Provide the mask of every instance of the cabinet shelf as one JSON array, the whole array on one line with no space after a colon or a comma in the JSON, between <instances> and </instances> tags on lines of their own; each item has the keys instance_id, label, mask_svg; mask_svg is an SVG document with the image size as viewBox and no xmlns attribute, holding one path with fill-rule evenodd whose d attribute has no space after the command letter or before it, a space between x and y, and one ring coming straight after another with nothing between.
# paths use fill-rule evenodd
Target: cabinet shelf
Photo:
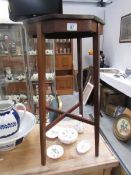
<instances>
[{"instance_id":1,"label":"cabinet shelf","mask_svg":"<svg viewBox=\"0 0 131 175\"><path fill-rule=\"evenodd\" d=\"M14 80L5 80L5 83L25 83L27 81L25 80L20 80L22 81Z\"/></svg>"},{"instance_id":2,"label":"cabinet shelf","mask_svg":"<svg viewBox=\"0 0 131 175\"><path fill-rule=\"evenodd\" d=\"M0 57L10 57L8 56L15 57L20 57L24 55L22 54L17 55L7 54L0 54Z\"/></svg>"},{"instance_id":3,"label":"cabinet shelf","mask_svg":"<svg viewBox=\"0 0 131 175\"><path fill-rule=\"evenodd\" d=\"M54 80L46 80L45 83L50 84L52 84ZM32 84L38 84L38 80L32 80L32 82L31 80Z\"/></svg>"},{"instance_id":4,"label":"cabinet shelf","mask_svg":"<svg viewBox=\"0 0 131 175\"><path fill-rule=\"evenodd\" d=\"M56 53L56 57L58 55L72 55L72 53Z\"/></svg>"},{"instance_id":5,"label":"cabinet shelf","mask_svg":"<svg viewBox=\"0 0 131 175\"><path fill-rule=\"evenodd\" d=\"M0 69L1 73L3 76L3 85L1 93L0 91L1 98L5 98L6 97L12 100L16 100L17 103L19 99L19 97L17 100L17 95L18 97L23 94L26 95L23 97L27 96L27 99L25 100L21 98L21 102L27 102L27 104L28 108L30 104L29 97L29 93L27 83L28 82L26 74L25 60L23 46L23 42L24 38L22 38L23 34L22 31L23 33L22 25L18 24L10 24L6 23L8 24L0 24ZM22 76L23 76L23 78L19 77ZM9 79L13 79L14 80L9 80ZM21 80L18 79L20 78Z\"/></svg>"}]
</instances>

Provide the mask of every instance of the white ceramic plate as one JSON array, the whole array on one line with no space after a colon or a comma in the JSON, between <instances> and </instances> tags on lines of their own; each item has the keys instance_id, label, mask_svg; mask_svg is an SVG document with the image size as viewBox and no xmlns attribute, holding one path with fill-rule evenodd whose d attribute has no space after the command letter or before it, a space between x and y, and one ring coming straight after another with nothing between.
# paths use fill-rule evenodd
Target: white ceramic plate
<instances>
[{"instance_id":1,"label":"white ceramic plate","mask_svg":"<svg viewBox=\"0 0 131 175\"><path fill-rule=\"evenodd\" d=\"M64 150L62 146L58 145L53 145L49 147L48 147L47 151L47 155L49 158L56 159L60 158L64 153Z\"/></svg>"},{"instance_id":2,"label":"white ceramic plate","mask_svg":"<svg viewBox=\"0 0 131 175\"><path fill-rule=\"evenodd\" d=\"M84 140L80 141L77 145L76 150L77 148L78 153L83 154L90 150L91 146L89 141L87 140Z\"/></svg>"},{"instance_id":3,"label":"white ceramic plate","mask_svg":"<svg viewBox=\"0 0 131 175\"><path fill-rule=\"evenodd\" d=\"M0 151L5 151L10 150L14 148L15 148L15 146L22 142L23 138L33 129L36 123L36 117L31 113L27 111L26 110L26 114L22 117L21 117L20 118L20 127L18 132L13 135L12 136L0 139ZM22 115L24 111L23 110L19 110L19 112L20 116L23 116Z\"/></svg>"},{"instance_id":4,"label":"white ceramic plate","mask_svg":"<svg viewBox=\"0 0 131 175\"><path fill-rule=\"evenodd\" d=\"M59 141L65 144L69 144L73 143L77 140L78 134L76 130L72 128L62 128L58 135L58 139L61 140Z\"/></svg>"},{"instance_id":5,"label":"white ceramic plate","mask_svg":"<svg viewBox=\"0 0 131 175\"><path fill-rule=\"evenodd\" d=\"M84 132L85 128L85 123L84 123L80 121L75 121L74 129L80 134L82 134Z\"/></svg>"},{"instance_id":6,"label":"white ceramic plate","mask_svg":"<svg viewBox=\"0 0 131 175\"><path fill-rule=\"evenodd\" d=\"M59 137L58 136L59 130L60 132L61 127L57 126L54 126L54 127L50 129L50 130L46 132L46 137L52 139Z\"/></svg>"}]
</instances>

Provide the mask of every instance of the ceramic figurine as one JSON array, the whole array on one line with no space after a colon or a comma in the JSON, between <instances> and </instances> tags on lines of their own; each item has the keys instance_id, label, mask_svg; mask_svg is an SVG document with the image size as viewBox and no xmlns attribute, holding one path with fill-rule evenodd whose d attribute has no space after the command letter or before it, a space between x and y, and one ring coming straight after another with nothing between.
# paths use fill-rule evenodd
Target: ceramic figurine
<instances>
[{"instance_id":1,"label":"ceramic figurine","mask_svg":"<svg viewBox=\"0 0 131 175\"><path fill-rule=\"evenodd\" d=\"M38 73L34 73L31 78L32 82L34 79L34 81L38 80Z\"/></svg>"},{"instance_id":2,"label":"ceramic figurine","mask_svg":"<svg viewBox=\"0 0 131 175\"><path fill-rule=\"evenodd\" d=\"M7 80L13 80L13 78L14 80L13 75L11 71L11 68L10 67L6 67L5 69L6 77Z\"/></svg>"},{"instance_id":3,"label":"ceramic figurine","mask_svg":"<svg viewBox=\"0 0 131 175\"><path fill-rule=\"evenodd\" d=\"M27 79L26 78L25 74L21 74L17 76L16 79L20 81Z\"/></svg>"}]
</instances>

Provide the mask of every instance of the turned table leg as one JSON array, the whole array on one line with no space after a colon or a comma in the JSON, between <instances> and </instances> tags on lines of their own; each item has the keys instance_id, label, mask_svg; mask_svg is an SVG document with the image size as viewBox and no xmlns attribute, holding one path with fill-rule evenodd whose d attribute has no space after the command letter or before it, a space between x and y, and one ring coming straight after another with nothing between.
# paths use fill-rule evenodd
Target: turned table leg
<instances>
[{"instance_id":1,"label":"turned table leg","mask_svg":"<svg viewBox=\"0 0 131 175\"><path fill-rule=\"evenodd\" d=\"M77 52L78 66L78 85L79 97L79 101L80 105L79 108L79 112L83 117L83 80L82 65L82 39L81 38L77 38Z\"/></svg>"},{"instance_id":2,"label":"turned table leg","mask_svg":"<svg viewBox=\"0 0 131 175\"><path fill-rule=\"evenodd\" d=\"M99 57L99 34L98 27L100 26L97 26L97 32L94 34L93 39L93 73L94 89L94 97L93 101L94 105L94 114L95 130L95 155L98 156L99 156L99 126L100 110L100 96L99 79L99 62L100 64Z\"/></svg>"}]
</instances>

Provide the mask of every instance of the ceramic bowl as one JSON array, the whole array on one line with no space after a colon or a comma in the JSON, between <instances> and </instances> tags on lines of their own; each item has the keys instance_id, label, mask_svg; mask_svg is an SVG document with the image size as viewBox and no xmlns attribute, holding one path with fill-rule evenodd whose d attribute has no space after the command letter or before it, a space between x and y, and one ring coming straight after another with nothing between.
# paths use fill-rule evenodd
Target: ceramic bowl
<instances>
[{"instance_id":1,"label":"ceramic bowl","mask_svg":"<svg viewBox=\"0 0 131 175\"><path fill-rule=\"evenodd\" d=\"M76 148L78 153L83 154L89 151L91 146L89 141L87 140L83 140L78 143Z\"/></svg>"},{"instance_id":2,"label":"ceramic bowl","mask_svg":"<svg viewBox=\"0 0 131 175\"><path fill-rule=\"evenodd\" d=\"M50 129L50 130L46 132L46 137L52 139L53 139L57 138L60 131L61 127L57 126L54 126L54 127Z\"/></svg>"},{"instance_id":3,"label":"ceramic bowl","mask_svg":"<svg viewBox=\"0 0 131 175\"><path fill-rule=\"evenodd\" d=\"M74 143L77 139L78 138L78 134L76 130L72 128L62 128L58 135L58 139L61 140L59 141L65 144L70 144Z\"/></svg>"},{"instance_id":4,"label":"ceramic bowl","mask_svg":"<svg viewBox=\"0 0 131 175\"><path fill-rule=\"evenodd\" d=\"M49 158L56 159L60 158L64 153L64 150L62 146L60 145L54 145L50 146L47 150L47 155Z\"/></svg>"},{"instance_id":5,"label":"ceramic bowl","mask_svg":"<svg viewBox=\"0 0 131 175\"><path fill-rule=\"evenodd\" d=\"M84 123L80 121L76 121L74 127L75 130L80 134L82 134L84 132L85 128L85 123Z\"/></svg>"},{"instance_id":6,"label":"ceramic bowl","mask_svg":"<svg viewBox=\"0 0 131 175\"><path fill-rule=\"evenodd\" d=\"M36 117L31 113L27 111L26 110L26 115L25 115L22 117L24 111L22 110L19 111L20 115L20 126L18 132L13 135L6 138L4 138L0 139L0 151L6 151L14 149L16 146L17 145L21 143L22 143L23 139L29 132L31 132L35 125L36 121Z\"/></svg>"}]
</instances>

